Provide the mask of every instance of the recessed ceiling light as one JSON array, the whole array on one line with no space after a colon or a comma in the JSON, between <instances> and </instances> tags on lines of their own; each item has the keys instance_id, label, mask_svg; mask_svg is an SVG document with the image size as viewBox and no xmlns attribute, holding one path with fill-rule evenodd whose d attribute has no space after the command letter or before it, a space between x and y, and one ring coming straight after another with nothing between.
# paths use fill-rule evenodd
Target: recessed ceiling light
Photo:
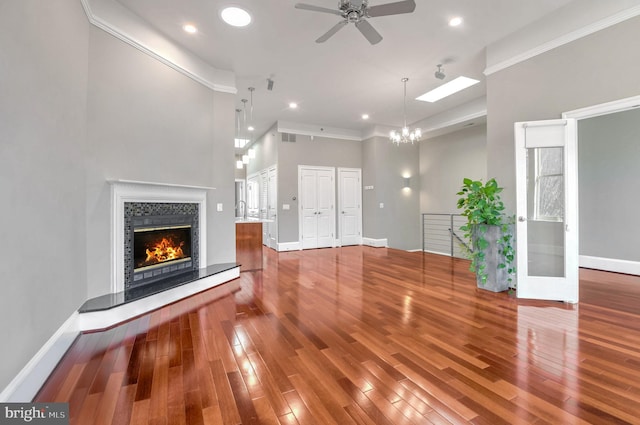
<instances>
[{"instance_id":1,"label":"recessed ceiling light","mask_svg":"<svg viewBox=\"0 0 640 425\"><path fill-rule=\"evenodd\" d=\"M478 83L480 81L470 78L461 76L426 93L416 98L416 100L424 101L432 103Z\"/></svg>"},{"instance_id":2,"label":"recessed ceiling light","mask_svg":"<svg viewBox=\"0 0 640 425\"><path fill-rule=\"evenodd\" d=\"M369 119L369 115L367 114L362 114L362 116L361 116L363 120L367 120Z\"/></svg>"},{"instance_id":3,"label":"recessed ceiling light","mask_svg":"<svg viewBox=\"0 0 640 425\"><path fill-rule=\"evenodd\" d=\"M463 21L461 17L455 17L449 20L449 26L454 27L456 27L462 24Z\"/></svg>"},{"instance_id":4,"label":"recessed ceiling light","mask_svg":"<svg viewBox=\"0 0 640 425\"><path fill-rule=\"evenodd\" d=\"M221 11L220 15L223 20L228 24L232 26L239 27L243 27L249 25L252 19L250 14L245 10L238 7L226 7Z\"/></svg>"},{"instance_id":5,"label":"recessed ceiling light","mask_svg":"<svg viewBox=\"0 0 640 425\"><path fill-rule=\"evenodd\" d=\"M289 103L289 108L292 109L296 109L298 106L298 104L294 102L290 102L292 103Z\"/></svg>"},{"instance_id":6,"label":"recessed ceiling light","mask_svg":"<svg viewBox=\"0 0 640 425\"><path fill-rule=\"evenodd\" d=\"M248 126L247 129L249 131L253 131L256 129L252 126Z\"/></svg>"},{"instance_id":7,"label":"recessed ceiling light","mask_svg":"<svg viewBox=\"0 0 640 425\"><path fill-rule=\"evenodd\" d=\"M186 24L183 26L183 30L188 33L193 34L197 32L197 28L192 24Z\"/></svg>"}]
</instances>

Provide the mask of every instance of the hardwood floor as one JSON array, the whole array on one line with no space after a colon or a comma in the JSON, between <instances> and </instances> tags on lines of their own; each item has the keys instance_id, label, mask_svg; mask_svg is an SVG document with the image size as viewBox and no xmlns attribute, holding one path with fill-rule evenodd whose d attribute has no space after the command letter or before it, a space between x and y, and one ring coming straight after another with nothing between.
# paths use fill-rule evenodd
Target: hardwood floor
<instances>
[{"instance_id":1,"label":"hardwood floor","mask_svg":"<svg viewBox=\"0 0 640 425\"><path fill-rule=\"evenodd\" d=\"M578 307L560 303L518 300L506 293L496 294L477 289L467 261L441 256L370 247L340 248L279 253L264 249L264 271L241 273L239 292L213 289L106 331L81 335L38 395L36 401L69 401L72 424L340 424L577 424L640 423L640 278L581 269L581 302Z\"/></svg>"}]
</instances>

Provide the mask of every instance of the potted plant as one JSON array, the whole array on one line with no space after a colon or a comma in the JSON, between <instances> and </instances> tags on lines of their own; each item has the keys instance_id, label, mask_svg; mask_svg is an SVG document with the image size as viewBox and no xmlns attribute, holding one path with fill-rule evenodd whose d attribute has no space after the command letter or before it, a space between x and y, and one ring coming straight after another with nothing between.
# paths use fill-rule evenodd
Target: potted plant
<instances>
[{"instance_id":1,"label":"potted plant","mask_svg":"<svg viewBox=\"0 0 640 425\"><path fill-rule=\"evenodd\" d=\"M514 287L513 278L515 271L514 226L512 217L507 217L504 213L505 208L499 194L503 190L493 178L484 183L465 178L460 192L456 194L460 196L457 203L457 208L462 210L461 215L467 218L467 224L460 228L464 233L465 238L471 242L471 247L467 249L471 262L470 270L475 272L478 287L495 292L500 292Z\"/></svg>"}]
</instances>

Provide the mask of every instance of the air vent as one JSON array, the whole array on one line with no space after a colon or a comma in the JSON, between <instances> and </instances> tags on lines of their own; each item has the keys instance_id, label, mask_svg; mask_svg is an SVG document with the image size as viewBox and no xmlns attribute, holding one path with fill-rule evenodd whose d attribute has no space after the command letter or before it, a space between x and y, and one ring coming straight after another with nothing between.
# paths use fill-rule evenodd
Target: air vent
<instances>
[{"instance_id":1,"label":"air vent","mask_svg":"<svg viewBox=\"0 0 640 425\"><path fill-rule=\"evenodd\" d=\"M287 133L281 133L282 139L281 137L282 142L296 143L296 136L295 134Z\"/></svg>"}]
</instances>

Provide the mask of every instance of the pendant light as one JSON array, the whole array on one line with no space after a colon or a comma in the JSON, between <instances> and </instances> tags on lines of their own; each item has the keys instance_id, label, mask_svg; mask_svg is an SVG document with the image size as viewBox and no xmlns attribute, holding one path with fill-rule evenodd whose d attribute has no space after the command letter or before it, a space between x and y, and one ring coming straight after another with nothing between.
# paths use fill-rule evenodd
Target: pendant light
<instances>
[{"instance_id":1,"label":"pendant light","mask_svg":"<svg viewBox=\"0 0 640 425\"><path fill-rule=\"evenodd\" d=\"M394 144L399 145L402 143L413 143L420 140L422 136L421 129L417 128L414 130L410 130L407 125L406 114L406 84L409 79L405 77L401 80L404 85L403 110L404 120L404 124L403 128L399 132L395 130L390 132L390 139Z\"/></svg>"}]
</instances>

